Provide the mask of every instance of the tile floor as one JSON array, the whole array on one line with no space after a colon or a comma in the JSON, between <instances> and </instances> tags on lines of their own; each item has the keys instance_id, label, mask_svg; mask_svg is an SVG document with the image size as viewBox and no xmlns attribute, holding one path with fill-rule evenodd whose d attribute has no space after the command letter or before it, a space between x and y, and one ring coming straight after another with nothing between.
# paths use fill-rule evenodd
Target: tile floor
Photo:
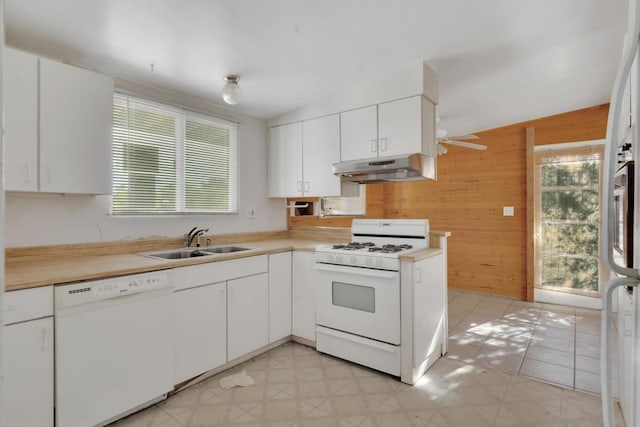
<instances>
[{"instance_id":1,"label":"tile floor","mask_svg":"<svg viewBox=\"0 0 640 427\"><path fill-rule=\"evenodd\" d=\"M558 305L527 302L481 294L449 290L449 357L469 363L498 368L507 372L540 380L573 389L600 394L600 311ZM614 348L614 359L617 352Z\"/></svg>"},{"instance_id":2,"label":"tile floor","mask_svg":"<svg viewBox=\"0 0 640 427\"><path fill-rule=\"evenodd\" d=\"M174 395L165 401L116 423L112 427L301 426L393 426L458 426L471 427L494 426L601 426L600 399L596 396L546 384L494 369L471 364L445 357L440 359L415 386L409 386L387 375L319 353L312 349L295 343L288 343L239 366ZM224 390L219 386L219 379L242 369L256 381L255 385Z\"/></svg>"},{"instance_id":3,"label":"tile floor","mask_svg":"<svg viewBox=\"0 0 640 427\"><path fill-rule=\"evenodd\" d=\"M486 426L602 426L600 406L599 389L599 312L545 304L534 304L503 298L449 290L449 356L438 360L416 385L409 386L390 376L323 354L303 345L288 343L172 396L166 400L116 423L111 427L299 426L439 426L481 427ZM223 390L218 383L221 378L243 370L255 380L256 385ZM616 407L617 426L624 425Z\"/></svg>"}]
</instances>

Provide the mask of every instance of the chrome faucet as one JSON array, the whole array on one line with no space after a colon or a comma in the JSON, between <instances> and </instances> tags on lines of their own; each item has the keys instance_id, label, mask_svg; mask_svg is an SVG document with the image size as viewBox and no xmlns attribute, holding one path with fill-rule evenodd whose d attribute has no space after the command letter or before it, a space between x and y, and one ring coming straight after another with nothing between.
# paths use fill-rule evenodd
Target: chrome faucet
<instances>
[{"instance_id":1,"label":"chrome faucet","mask_svg":"<svg viewBox=\"0 0 640 427\"><path fill-rule=\"evenodd\" d=\"M200 238L204 233L209 231L209 228L203 229L198 229L197 227L193 227L184 237L185 247L190 247L194 239L196 239L197 245L197 247L200 247Z\"/></svg>"}]
</instances>

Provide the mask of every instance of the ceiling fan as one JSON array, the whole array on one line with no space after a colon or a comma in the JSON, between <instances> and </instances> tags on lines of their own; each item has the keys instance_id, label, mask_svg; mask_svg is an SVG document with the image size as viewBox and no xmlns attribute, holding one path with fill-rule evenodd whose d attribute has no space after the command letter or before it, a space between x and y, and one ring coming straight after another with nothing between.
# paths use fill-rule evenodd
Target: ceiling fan
<instances>
[{"instance_id":1,"label":"ceiling fan","mask_svg":"<svg viewBox=\"0 0 640 427\"><path fill-rule=\"evenodd\" d=\"M463 141L460 140L477 140L480 138L475 135L470 134L457 136L448 136L447 130L441 129L437 129L436 132L437 150L437 154L440 155L447 153L447 148L443 144L454 145L477 150L486 150L488 146L484 145Z\"/></svg>"}]
</instances>

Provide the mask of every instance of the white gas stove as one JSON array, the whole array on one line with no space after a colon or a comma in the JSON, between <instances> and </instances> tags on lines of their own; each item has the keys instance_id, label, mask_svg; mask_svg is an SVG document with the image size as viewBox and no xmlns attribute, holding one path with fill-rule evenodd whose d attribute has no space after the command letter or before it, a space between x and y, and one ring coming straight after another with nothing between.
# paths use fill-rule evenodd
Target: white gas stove
<instances>
[{"instance_id":1,"label":"white gas stove","mask_svg":"<svg viewBox=\"0 0 640 427\"><path fill-rule=\"evenodd\" d=\"M401 302L400 255L429 247L429 226L427 220L363 220L353 220L351 231L352 242L321 247L316 250L316 257L314 286L316 299L316 342L318 351L347 359L393 375L400 376L401 312Z\"/></svg>"},{"instance_id":2,"label":"white gas stove","mask_svg":"<svg viewBox=\"0 0 640 427\"><path fill-rule=\"evenodd\" d=\"M399 220L357 219L353 221L351 230L352 236L352 242L323 246L316 250L316 263L339 265L395 271L399 270L399 256L429 247L429 225L428 220Z\"/></svg>"}]
</instances>

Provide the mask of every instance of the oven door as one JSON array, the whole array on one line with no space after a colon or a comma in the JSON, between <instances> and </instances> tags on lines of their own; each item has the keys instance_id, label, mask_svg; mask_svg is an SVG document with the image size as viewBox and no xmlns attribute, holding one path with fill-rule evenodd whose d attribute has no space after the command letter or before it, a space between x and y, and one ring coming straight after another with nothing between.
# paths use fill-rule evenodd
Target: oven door
<instances>
[{"instance_id":1,"label":"oven door","mask_svg":"<svg viewBox=\"0 0 640 427\"><path fill-rule=\"evenodd\" d=\"M318 325L396 345L400 345L400 281L399 272L317 263L315 267L316 321Z\"/></svg>"}]
</instances>

